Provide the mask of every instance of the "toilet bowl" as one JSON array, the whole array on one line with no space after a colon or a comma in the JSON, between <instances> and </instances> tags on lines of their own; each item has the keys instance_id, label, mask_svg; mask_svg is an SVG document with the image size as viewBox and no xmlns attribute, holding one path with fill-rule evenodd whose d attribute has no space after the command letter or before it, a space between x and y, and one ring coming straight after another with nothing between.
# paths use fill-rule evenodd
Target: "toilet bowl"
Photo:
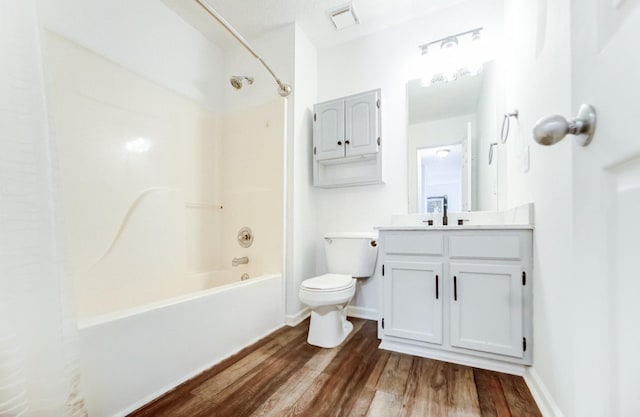
<instances>
[{"instance_id":1,"label":"toilet bowl","mask_svg":"<svg viewBox=\"0 0 640 417\"><path fill-rule=\"evenodd\" d=\"M299 291L300 300L311 308L311 317L309 331L307 340L309 344L321 347L331 348L340 344L351 331L353 327L346 319L344 308L355 294L355 279L347 275L331 274L326 274L303 281Z\"/></svg>"},{"instance_id":2,"label":"toilet bowl","mask_svg":"<svg viewBox=\"0 0 640 417\"><path fill-rule=\"evenodd\" d=\"M346 318L346 307L355 294L356 288L356 278L367 278L373 274L377 252L376 234L368 233L335 233L325 235L325 248L329 273L308 279L303 281L300 287L299 294L300 300L311 308L311 317L308 336L307 340L309 344L325 348L333 348L342 343L352 330L353 326Z\"/></svg>"}]
</instances>

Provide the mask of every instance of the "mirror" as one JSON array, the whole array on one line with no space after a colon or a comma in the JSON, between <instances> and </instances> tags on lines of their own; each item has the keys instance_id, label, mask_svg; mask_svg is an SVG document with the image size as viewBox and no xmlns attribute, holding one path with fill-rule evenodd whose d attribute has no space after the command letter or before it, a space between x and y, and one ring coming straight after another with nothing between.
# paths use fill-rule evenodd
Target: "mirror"
<instances>
[{"instance_id":1,"label":"mirror","mask_svg":"<svg viewBox=\"0 0 640 417\"><path fill-rule=\"evenodd\" d=\"M450 212L498 210L498 165L499 121L498 100L500 89L498 81L496 60L484 64L479 74L461 77L454 81L425 84L419 79L407 82L408 112L407 141L407 155L409 198L409 213L439 212L444 195L448 196L448 208Z\"/></svg>"}]
</instances>

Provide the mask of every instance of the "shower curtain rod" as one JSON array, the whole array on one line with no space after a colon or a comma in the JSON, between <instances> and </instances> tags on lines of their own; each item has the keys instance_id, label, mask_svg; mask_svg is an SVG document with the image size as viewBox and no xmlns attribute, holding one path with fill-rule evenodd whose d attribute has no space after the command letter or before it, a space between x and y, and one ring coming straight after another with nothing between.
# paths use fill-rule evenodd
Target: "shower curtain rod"
<instances>
[{"instance_id":1,"label":"shower curtain rod","mask_svg":"<svg viewBox=\"0 0 640 417\"><path fill-rule=\"evenodd\" d=\"M213 17L232 35L240 42L242 46L243 46L264 66L274 79L278 86L278 91L281 96L284 97L288 96L292 90L291 86L282 82L263 59L258 55L241 34L236 31L217 11L203 0L196 0L201 7L202 7Z\"/></svg>"}]
</instances>

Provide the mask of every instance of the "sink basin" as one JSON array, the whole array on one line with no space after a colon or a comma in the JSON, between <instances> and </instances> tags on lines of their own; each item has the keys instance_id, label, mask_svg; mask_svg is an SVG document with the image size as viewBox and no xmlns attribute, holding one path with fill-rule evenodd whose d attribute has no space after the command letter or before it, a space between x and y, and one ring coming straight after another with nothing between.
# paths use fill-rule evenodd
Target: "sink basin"
<instances>
[{"instance_id":1,"label":"sink basin","mask_svg":"<svg viewBox=\"0 0 640 417\"><path fill-rule=\"evenodd\" d=\"M533 228L533 203L529 203L503 211L495 211L452 213L448 213L448 226L442 226L442 215L413 214L401 215L392 215L390 226L381 226L377 228L381 230L388 229L422 229L427 230L432 229L436 230L459 229L502 229L525 228ZM426 221L430 216L433 220L433 225L429 226ZM458 225L459 219L463 220L463 225Z\"/></svg>"}]
</instances>

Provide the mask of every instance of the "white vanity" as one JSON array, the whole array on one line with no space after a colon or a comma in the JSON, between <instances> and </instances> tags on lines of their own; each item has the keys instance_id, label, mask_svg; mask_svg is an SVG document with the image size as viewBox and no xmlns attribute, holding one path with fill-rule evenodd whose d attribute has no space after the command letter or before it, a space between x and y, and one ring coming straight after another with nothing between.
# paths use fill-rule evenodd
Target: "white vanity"
<instances>
[{"instance_id":1,"label":"white vanity","mask_svg":"<svg viewBox=\"0 0 640 417\"><path fill-rule=\"evenodd\" d=\"M384 349L515 374L523 374L526 365L532 365L532 243L533 225L482 225L448 226L399 225L379 227L379 256L376 270L379 280L379 336L382 341L380 347Z\"/></svg>"}]
</instances>

